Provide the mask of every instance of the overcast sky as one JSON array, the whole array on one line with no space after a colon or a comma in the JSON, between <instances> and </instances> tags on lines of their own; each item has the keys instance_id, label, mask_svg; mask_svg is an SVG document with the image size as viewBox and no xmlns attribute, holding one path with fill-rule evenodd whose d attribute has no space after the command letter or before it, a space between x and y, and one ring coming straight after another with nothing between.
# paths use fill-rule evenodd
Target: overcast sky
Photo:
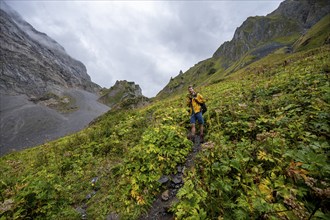
<instances>
[{"instance_id":1,"label":"overcast sky","mask_svg":"<svg viewBox=\"0 0 330 220\"><path fill-rule=\"evenodd\" d=\"M283 0L227 1L138 1L63 1L33 1L11 0L6 2L37 30L45 33L62 45L70 56L84 63L93 81L103 87L111 88L117 80L124 80L133 81L141 87L143 95L153 97L169 82L170 78L178 75L180 70L184 72L200 61L211 57L217 49L223 42L231 40L236 29L250 16L260 16L269 14L276 9Z\"/></svg>"}]
</instances>

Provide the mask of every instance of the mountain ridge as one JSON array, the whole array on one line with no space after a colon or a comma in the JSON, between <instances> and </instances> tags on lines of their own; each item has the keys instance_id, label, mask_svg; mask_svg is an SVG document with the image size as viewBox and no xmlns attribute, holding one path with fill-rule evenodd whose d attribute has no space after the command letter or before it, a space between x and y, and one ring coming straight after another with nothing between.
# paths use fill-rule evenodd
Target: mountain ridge
<instances>
[{"instance_id":1,"label":"mountain ridge","mask_svg":"<svg viewBox=\"0 0 330 220\"><path fill-rule=\"evenodd\" d=\"M286 0L288 1L283 1L280 5L276 10L269 14L271 16L275 15L280 16L286 17L286 18L298 20L300 24L302 24L303 27L308 29L321 19L323 17L327 14L329 13L330 8L329 4L327 0L305 0L301 1L297 0Z\"/></svg>"},{"instance_id":2,"label":"mountain ridge","mask_svg":"<svg viewBox=\"0 0 330 220\"><path fill-rule=\"evenodd\" d=\"M293 0L287 0L282 2L277 9L265 16L256 16L247 18L240 27L237 28L231 41L224 42L215 52L212 57L198 63L182 74L180 74L170 80L170 81L155 97L159 99L166 97L172 94L177 94L183 91L190 84L194 84L201 87L210 82L210 78L221 78L265 56L278 50L281 50L286 53L290 53L294 50L293 45L301 36L307 32L309 28L330 13L330 5L325 1L305 0L301 1Z\"/></svg>"}]
</instances>

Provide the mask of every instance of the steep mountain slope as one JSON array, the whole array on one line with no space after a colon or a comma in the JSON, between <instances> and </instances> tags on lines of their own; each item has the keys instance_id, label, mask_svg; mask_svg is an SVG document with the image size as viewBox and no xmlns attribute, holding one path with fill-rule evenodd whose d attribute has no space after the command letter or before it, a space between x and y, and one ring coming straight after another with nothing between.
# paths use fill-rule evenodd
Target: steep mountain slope
<instances>
[{"instance_id":1,"label":"steep mountain slope","mask_svg":"<svg viewBox=\"0 0 330 220\"><path fill-rule=\"evenodd\" d=\"M330 44L330 36L329 32L330 28L330 14L328 14L315 25L312 27L294 43L293 47L294 51L300 51L317 47L326 44Z\"/></svg>"},{"instance_id":2,"label":"steep mountain slope","mask_svg":"<svg viewBox=\"0 0 330 220\"><path fill-rule=\"evenodd\" d=\"M234 62L241 58L246 52L253 50L251 54L254 58L252 59L258 59L283 46L291 46L294 41L309 28L330 12L330 6L327 0L305 0L301 1L295 0L288 0L281 3L278 9L266 16L258 17L250 17L236 30L233 38L230 42L226 42L214 53L213 57L222 59L223 64L222 65L225 69Z\"/></svg>"},{"instance_id":3,"label":"steep mountain slope","mask_svg":"<svg viewBox=\"0 0 330 220\"><path fill-rule=\"evenodd\" d=\"M30 97L40 97L47 93L51 93L60 94L64 88L79 88L94 93L98 91L101 87L91 81L90 77L87 73L86 68L82 63L70 57L65 51L63 47L43 33L39 32L21 18L16 12L11 9L1 0L0 26L1 28L0 43L1 59L0 92L6 94L25 94Z\"/></svg>"},{"instance_id":4,"label":"steep mountain slope","mask_svg":"<svg viewBox=\"0 0 330 220\"><path fill-rule=\"evenodd\" d=\"M0 156L11 151L37 145L80 130L96 117L107 111L109 107L97 102L100 86L92 82L90 77L87 73L86 67L80 62L70 57L65 51L63 47L45 34L39 32L26 22L4 2L0 0L0 55L1 59L0 86L0 96L1 100L0 111L1 128Z\"/></svg>"},{"instance_id":5,"label":"steep mountain slope","mask_svg":"<svg viewBox=\"0 0 330 220\"><path fill-rule=\"evenodd\" d=\"M292 220L309 219L329 219L330 163L329 159L330 139L330 92L329 71L326 67L330 60L330 44L319 41L319 33L324 33L328 21L321 20L305 34L310 40L299 45L290 53L280 50L259 59L222 78L217 78L217 73L212 70L220 67L211 59L199 63L190 69L206 78L208 85L203 86L203 95L208 98L208 112L204 115L206 131L205 135L206 143L202 145L190 167L185 167L186 158L192 150L193 144L186 138L190 126L185 101L185 92L157 100L143 108L117 111L113 109L95 120L89 127L78 133L41 146L10 154L0 158L0 199L0 215L7 219L138 219L145 215L158 194L166 189L164 179L168 178L168 184L176 182L174 174L180 174L183 187L173 192L178 199L163 210L178 219L288 219ZM185 78L186 74L180 73L180 77ZM305 42L303 35L300 42Z\"/></svg>"},{"instance_id":6,"label":"steep mountain slope","mask_svg":"<svg viewBox=\"0 0 330 220\"><path fill-rule=\"evenodd\" d=\"M286 0L288 1L283 1L280 5L278 9L271 13L270 16L279 16L287 18L291 20L295 20L304 28L308 29L311 27L322 18L329 13L330 7L328 0Z\"/></svg>"},{"instance_id":7,"label":"steep mountain slope","mask_svg":"<svg viewBox=\"0 0 330 220\"><path fill-rule=\"evenodd\" d=\"M192 167L188 169L182 166L193 144L185 137L189 124L185 106L185 94L155 102L141 109L125 111L112 111L102 116L88 128L78 133L40 147L33 148L0 158L1 174L0 190L1 194L0 213L8 218L72 219L88 218L93 219L137 219L146 212L157 194L163 190L162 181L165 175L171 180L171 173L183 172L184 185L177 193L178 200L168 211L178 219L239 219L303 219L314 218L328 219L330 213L328 200L330 168L328 155L329 141L330 99L328 77L321 67L329 61L330 47L327 45L319 48L293 54L270 55L228 77L221 82L205 87L203 94L209 98L208 105L209 109L205 116L206 122L206 140ZM263 73L258 73L257 68L269 62ZM284 60L291 60L283 67Z\"/></svg>"},{"instance_id":8,"label":"steep mountain slope","mask_svg":"<svg viewBox=\"0 0 330 220\"><path fill-rule=\"evenodd\" d=\"M330 12L330 4L325 0L318 1L312 0L305 0L301 1L293 0L288 0L281 3L278 9L266 16L261 16L249 17L235 32L232 40L224 43L217 49L212 58L200 62L186 72L172 79L164 89L157 94L157 98L163 98L173 94L177 94L183 91L190 84L195 84L200 86L214 80L221 80L222 77L231 73L276 51L280 51L283 53L288 53L292 52L294 44L307 30L318 22ZM329 33L327 29L323 29L326 35Z\"/></svg>"}]
</instances>

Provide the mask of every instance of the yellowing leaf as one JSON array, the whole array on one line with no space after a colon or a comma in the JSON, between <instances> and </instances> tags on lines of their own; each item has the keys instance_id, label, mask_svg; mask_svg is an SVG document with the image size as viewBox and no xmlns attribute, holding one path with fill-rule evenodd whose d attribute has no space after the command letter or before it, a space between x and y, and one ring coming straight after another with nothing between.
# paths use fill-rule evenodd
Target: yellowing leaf
<instances>
[{"instance_id":1,"label":"yellowing leaf","mask_svg":"<svg viewBox=\"0 0 330 220\"><path fill-rule=\"evenodd\" d=\"M131 195L133 198L137 198L138 197L138 193L134 190L131 190Z\"/></svg>"},{"instance_id":2,"label":"yellowing leaf","mask_svg":"<svg viewBox=\"0 0 330 220\"><path fill-rule=\"evenodd\" d=\"M258 153L257 159L258 158L260 160L265 160L265 159L267 155L265 151L261 151L261 149Z\"/></svg>"},{"instance_id":3,"label":"yellowing leaf","mask_svg":"<svg viewBox=\"0 0 330 220\"><path fill-rule=\"evenodd\" d=\"M268 179L263 179L259 185L258 184L259 191L260 189L261 194L265 196L265 200L267 201L271 201L273 199L272 190L270 186L271 185L271 181Z\"/></svg>"},{"instance_id":4,"label":"yellowing leaf","mask_svg":"<svg viewBox=\"0 0 330 220\"><path fill-rule=\"evenodd\" d=\"M137 199L136 197L138 205L144 205L145 203L145 202L142 196L137 196Z\"/></svg>"}]
</instances>

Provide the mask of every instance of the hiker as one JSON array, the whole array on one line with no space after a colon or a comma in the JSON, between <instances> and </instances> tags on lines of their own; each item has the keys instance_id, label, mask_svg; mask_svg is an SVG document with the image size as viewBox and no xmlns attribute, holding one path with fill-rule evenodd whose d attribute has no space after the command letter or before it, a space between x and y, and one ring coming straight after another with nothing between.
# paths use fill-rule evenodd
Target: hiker
<instances>
[{"instance_id":1,"label":"hiker","mask_svg":"<svg viewBox=\"0 0 330 220\"><path fill-rule=\"evenodd\" d=\"M200 125L200 142L204 142L204 132L203 134L204 126L204 120L202 115L202 111L201 104L206 102L201 94L194 91L193 86L190 85L188 88L189 94L188 92L187 99L187 104L189 108L190 118L191 129L190 140L195 141L195 135L196 129L195 125L197 120Z\"/></svg>"}]
</instances>

